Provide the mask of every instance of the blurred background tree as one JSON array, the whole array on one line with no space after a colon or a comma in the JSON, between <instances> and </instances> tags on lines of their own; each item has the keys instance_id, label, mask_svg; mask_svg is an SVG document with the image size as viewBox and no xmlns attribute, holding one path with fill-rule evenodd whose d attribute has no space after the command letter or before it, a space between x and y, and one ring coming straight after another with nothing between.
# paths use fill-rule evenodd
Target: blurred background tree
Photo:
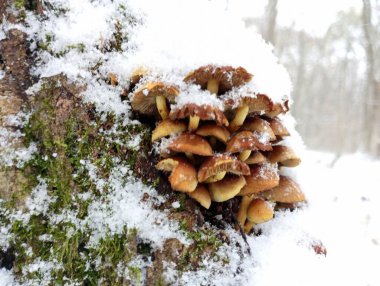
<instances>
[{"instance_id":1,"label":"blurred background tree","mask_svg":"<svg viewBox=\"0 0 380 286\"><path fill-rule=\"evenodd\" d=\"M281 0L266 0L263 4L264 11L260 16L243 18L247 27L253 27L262 34L264 38L274 46L274 51L290 73L294 85L293 96L294 101L292 112L298 123L298 129L303 137L306 144L311 149L332 151L339 155L343 153L359 151L368 153L376 157L380 156L380 0L358 0L356 6L345 6L343 1L342 7L324 33L319 34L311 33L297 27L296 23L289 25L282 25L278 23L278 16L289 11Z\"/></svg>"}]
</instances>

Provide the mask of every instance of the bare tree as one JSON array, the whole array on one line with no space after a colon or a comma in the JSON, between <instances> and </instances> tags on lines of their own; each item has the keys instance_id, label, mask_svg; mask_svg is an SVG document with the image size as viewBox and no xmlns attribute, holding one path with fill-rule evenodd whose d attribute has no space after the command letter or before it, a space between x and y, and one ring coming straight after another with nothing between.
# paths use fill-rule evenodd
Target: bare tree
<instances>
[{"instance_id":1,"label":"bare tree","mask_svg":"<svg viewBox=\"0 0 380 286\"><path fill-rule=\"evenodd\" d=\"M372 21L372 12L373 8L370 0L363 0L362 18L363 24L362 26L365 40L364 44L367 62L367 83L365 91L367 95L366 105L366 115L365 126L367 129L366 135L368 144L369 151L374 155L380 155L380 136L379 117L380 107L379 109L380 102L376 101L379 96L379 83L376 78L376 70L375 39L376 41Z\"/></svg>"},{"instance_id":2,"label":"bare tree","mask_svg":"<svg viewBox=\"0 0 380 286\"><path fill-rule=\"evenodd\" d=\"M262 34L265 40L272 43L274 46L275 44L275 36L276 26L277 12L277 8L278 0L268 0L267 7L266 5L265 12L265 21L263 22L262 29Z\"/></svg>"}]
</instances>

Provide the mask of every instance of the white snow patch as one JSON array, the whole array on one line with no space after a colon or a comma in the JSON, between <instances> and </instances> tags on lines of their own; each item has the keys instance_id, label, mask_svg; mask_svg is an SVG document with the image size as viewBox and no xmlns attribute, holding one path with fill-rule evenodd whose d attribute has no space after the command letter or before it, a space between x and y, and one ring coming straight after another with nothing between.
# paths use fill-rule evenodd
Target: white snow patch
<instances>
[{"instance_id":1,"label":"white snow patch","mask_svg":"<svg viewBox=\"0 0 380 286\"><path fill-rule=\"evenodd\" d=\"M13 274L11 271L7 270L4 268L0 268L0 285L3 286L19 286L20 284L15 282Z\"/></svg>"},{"instance_id":2,"label":"white snow patch","mask_svg":"<svg viewBox=\"0 0 380 286\"><path fill-rule=\"evenodd\" d=\"M46 182L43 178L38 178L39 182L39 183L32 191L30 197L28 197L26 201L26 205L29 210L30 215L37 215L41 214L43 215L47 215L49 207L50 204L54 202L56 198L49 196L48 191L47 192L48 187Z\"/></svg>"},{"instance_id":3,"label":"white snow patch","mask_svg":"<svg viewBox=\"0 0 380 286\"><path fill-rule=\"evenodd\" d=\"M161 197L155 190L144 185L138 180L133 178L132 174L128 167L124 166L120 163L120 165L112 170L111 174L107 183L109 192L102 200L93 202L88 209L88 215L84 222L93 232L88 246L93 246L97 244L101 238L110 232L112 234L121 234L125 227L137 229L139 238L147 242L151 243L153 247L161 247L164 241L169 238L176 238L185 244L187 241L181 233L177 223L169 220L166 213L154 210L149 204L153 202L142 202L144 193L148 194L156 203L165 201L165 198Z\"/></svg>"}]
</instances>

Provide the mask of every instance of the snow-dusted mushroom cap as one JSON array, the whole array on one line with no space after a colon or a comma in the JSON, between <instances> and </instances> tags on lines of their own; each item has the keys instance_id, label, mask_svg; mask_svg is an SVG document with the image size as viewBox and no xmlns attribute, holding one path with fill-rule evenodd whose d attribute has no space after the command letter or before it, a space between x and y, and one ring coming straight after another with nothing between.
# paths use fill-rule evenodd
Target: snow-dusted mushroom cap
<instances>
[{"instance_id":1,"label":"snow-dusted mushroom cap","mask_svg":"<svg viewBox=\"0 0 380 286\"><path fill-rule=\"evenodd\" d=\"M244 186L245 186L246 182L245 178L243 176L237 177L233 176L235 177L227 177L222 180L217 182L211 183L208 186L212 200L212 201L219 202L223 202L228 200L236 196Z\"/></svg>"},{"instance_id":2,"label":"snow-dusted mushroom cap","mask_svg":"<svg viewBox=\"0 0 380 286\"><path fill-rule=\"evenodd\" d=\"M268 142L260 142L260 140L257 135L250 131L242 131L237 133L227 142L226 151L229 152L233 153L240 152L247 150L256 150L258 149L264 151L268 151L272 150L272 145Z\"/></svg>"},{"instance_id":3,"label":"snow-dusted mushroom cap","mask_svg":"<svg viewBox=\"0 0 380 286\"><path fill-rule=\"evenodd\" d=\"M251 153L250 157L246 160L244 162L249 165L257 164L261 164L266 162L268 161L266 157L259 151L254 151L256 152Z\"/></svg>"},{"instance_id":4,"label":"snow-dusted mushroom cap","mask_svg":"<svg viewBox=\"0 0 380 286\"><path fill-rule=\"evenodd\" d=\"M141 79L149 73L149 72L148 68L144 67L139 67L134 70L133 71L131 75L130 82L133 85L135 85L140 82Z\"/></svg>"},{"instance_id":5,"label":"snow-dusted mushroom cap","mask_svg":"<svg viewBox=\"0 0 380 286\"><path fill-rule=\"evenodd\" d=\"M248 106L248 113L255 113L253 112L259 113L270 112L274 105L273 101L265 94L258 94L253 92L247 92L246 95L239 93L242 92L238 90L234 90L227 94L224 98L224 104L226 109L232 109L237 108L243 106Z\"/></svg>"},{"instance_id":6,"label":"snow-dusted mushroom cap","mask_svg":"<svg viewBox=\"0 0 380 286\"><path fill-rule=\"evenodd\" d=\"M279 115L280 114L285 113L289 111L289 102L290 101L286 100L283 102L274 104L271 109L271 110L265 113L266 116L273 118Z\"/></svg>"},{"instance_id":7,"label":"snow-dusted mushroom cap","mask_svg":"<svg viewBox=\"0 0 380 286\"><path fill-rule=\"evenodd\" d=\"M245 187L241 191L239 194L241 196L256 194L266 190L268 190L278 186L280 178L279 179L278 171L275 165L267 164L262 165L258 165L250 168L251 175L245 177L247 183Z\"/></svg>"},{"instance_id":8,"label":"snow-dusted mushroom cap","mask_svg":"<svg viewBox=\"0 0 380 286\"><path fill-rule=\"evenodd\" d=\"M166 99L172 102L179 93L179 90L174 86L168 85L161 82L151 82L142 86L137 90L134 93L132 97L131 104L133 110L137 111L142 114L147 115L154 115L158 112L164 120L166 119L168 112L166 104ZM166 113L166 116L163 117L162 113Z\"/></svg>"},{"instance_id":9,"label":"snow-dusted mushroom cap","mask_svg":"<svg viewBox=\"0 0 380 286\"><path fill-rule=\"evenodd\" d=\"M195 103L189 103L179 107L174 105L171 110L169 116L172 120L182 119L197 116L201 121L210 120L215 121L218 126L224 125L228 127L229 123L227 119L222 110L217 107L210 105L205 104L203 105L199 105Z\"/></svg>"},{"instance_id":10,"label":"snow-dusted mushroom cap","mask_svg":"<svg viewBox=\"0 0 380 286\"><path fill-rule=\"evenodd\" d=\"M226 172L231 173L238 175L249 175L250 171L249 166L243 162L231 156L223 154L224 155L216 155L210 158L203 162L198 171L198 178L199 182L203 182L211 177L216 175L222 172Z\"/></svg>"},{"instance_id":11,"label":"snow-dusted mushroom cap","mask_svg":"<svg viewBox=\"0 0 380 286\"><path fill-rule=\"evenodd\" d=\"M250 118L246 119L244 123L241 127L241 130L244 130L253 132L257 132L260 136L269 138L266 140L268 141L272 141L276 140L276 137L270 126L270 124L265 120L259 117L253 117L255 118Z\"/></svg>"},{"instance_id":12,"label":"snow-dusted mushroom cap","mask_svg":"<svg viewBox=\"0 0 380 286\"><path fill-rule=\"evenodd\" d=\"M194 154L202 156L211 156L213 155L213 151L209 143L203 138L201 136L189 133L183 133L172 141L170 143L168 147L169 150L177 152L188 153Z\"/></svg>"},{"instance_id":13,"label":"snow-dusted mushroom cap","mask_svg":"<svg viewBox=\"0 0 380 286\"><path fill-rule=\"evenodd\" d=\"M270 190L260 193L260 196L268 200L276 202L285 203L297 203L306 201L304 193L301 190L298 184L288 177L284 176L280 176L279 185Z\"/></svg>"},{"instance_id":14,"label":"snow-dusted mushroom cap","mask_svg":"<svg viewBox=\"0 0 380 286\"><path fill-rule=\"evenodd\" d=\"M274 213L273 206L269 203L262 199L258 198L252 200L252 201L249 205L247 211L247 219L251 222L255 224L258 224L266 222L272 219L273 219Z\"/></svg>"},{"instance_id":15,"label":"snow-dusted mushroom cap","mask_svg":"<svg viewBox=\"0 0 380 286\"><path fill-rule=\"evenodd\" d=\"M290 135L288 130L287 129L278 118L268 118L267 121L268 121L273 132L276 136L281 137L289 136Z\"/></svg>"},{"instance_id":16,"label":"snow-dusted mushroom cap","mask_svg":"<svg viewBox=\"0 0 380 286\"><path fill-rule=\"evenodd\" d=\"M157 169L163 171L171 172L169 179L170 184L172 189L177 191L184 192L193 192L196 188L198 183L196 170L186 159L179 157L175 157L173 158L169 158L161 160L156 166Z\"/></svg>"},{"instance_id":17,"label":"snow-dusted mushroom cap","mask_svg":"<svg viewBox=\"0 0 380 286\"><path fill-rule=\"evenodd\" d=\"M214 137L220 141L224 143L226 143L230 137L230 133L225 127L216 125L217 124L210 123L203 125L197 129L196 134L204 137L208 137L210 136Z\"/></svg>"},{"instance_id":18,"label":"snow-dusted mushroom cap","mask_svg":"<svg viewBox=\"0 0 380 286\"><path fill-rule=\"evenodd\" d=\"M208 190L205 186L201 185L198 185L194 191L187 194L192 198L195 200L203 206L204 208L209 209L209 208L211 204L211 198L210 194Z\"/></svg>"},{"instance_id":19,"label":"snow-dusted mushroom cap","mask_svg":"<svg viewBox=\"0 0 380 286\"><path fill-rule=\"evenodd\" d=\"M152 134L151 140L152 142L164 137L174 134L177 134L186 131L187 127L188 126L184 123L179 121L173 121L169 119L165 119L159 123L153 131Z\"/></svg>"},{"instance_id":20,"label":"snow-dusted mushroom cap","mask_svg":"<svg viewBox=\"0 0 380 286\"><path fill-rule=\"evenodd\" d=\"M268 158L268 160L272 163L277 163L281 166L291 167L295 167L299 165L301 161L301 160L290 147L278 145L277 146L273 146L273 150L269 153Z\"/></svg>"},{"instance_id":21,"label":"snow-dusted mushroom cap","mask_svg":"<svg viewBox=\"0 0 380 286\"><path fill-rule=\"evenodd\" d=\"M184 81L190 83L198 84L204 89L208 88L209 81L215 81L217 84L216 94L222 94L230 90L234 87L238 87L246 83L252 79L252 75L243 68L242 67L234 68L230 66L223 66L207 65L201 67L190 73L185 77ZM212 92L212 90L209 91Z\"/></svg>"}]
</instances>

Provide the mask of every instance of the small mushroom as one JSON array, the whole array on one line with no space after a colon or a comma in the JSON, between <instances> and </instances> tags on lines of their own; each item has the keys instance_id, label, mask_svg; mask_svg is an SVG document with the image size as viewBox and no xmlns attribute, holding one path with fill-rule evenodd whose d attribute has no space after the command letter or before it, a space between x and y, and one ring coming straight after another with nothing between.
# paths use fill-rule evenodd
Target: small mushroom
<instances>
[{"instance_id":1,"label":"small mushroom","mask_svg":"<svg viewBox=\"0 0 380 286\"><path fill-rule=\"evenodd\" d=\"M167 98L170 101L174 101L174 99L179 93L178 88L159 82L151 82L146 84L141 87L134 93L131 101L131 105L134 110L139 112L145 115L153 115L157 110L160 115L162 119L166 119L169 114L169 110L166 101Z\"/></svg>"},{"instance_id":2,"label":"small mushroom","mask_svg":"<svg viewBox=\"0 0 380 286\"><path fill-rule=\"evenodd\" d=\"M260 193L260 196L268 200L281 203L297 203L306 201L304 193L301 190L298 184L288 177L284 176L280 176L279 185L270 190Z\"/></svg>"},{"instance_id":3,"label":"small mushroom","mask_svg":"<svg viewBox=\"0 0 380 286\"><path fill-rule=\"evenodd\" d=\"M110 83L112 86L116 86L118 84L118 80L117 75L113 73L109 73L108 75L108 79Z\"/></svg>"},{"instance_id":4,"label":"small mushroom","mask_svg":"<svg viewBox=\"0 0 380 286\"><path fill-rule=\"evenodd\" d=\"M165 119L159 123L153 131L152 134L151 141L153 142L163 137L165 137L173 134L177 134L186 131L187 127L185 123L178 121L173 121L169 119Z\"/></svg>"},{"instance_id":5,"label":"small mushroom","mask_svg":"<svg viewBox=\"0 0 380 286\"><path fill-rule=\"evenodd\" d=\"M130 80L130 84L134 86L139 83L142 78L148 74L148 69L144 67L137 67L132 73Z\"/></svg>"},{"instance_id":6,"label":"small mushroom","mask_svg":"<svg viewBox=\"0 0 380 286\"><path fill-rule=\"evenodd\" d=\"M238 177L234 176L235 177L227 177L220 181L214 182L215 183L210 183L208 186L212 200L212 201L219 202L223 202L228 200L236 196L244 186L246 183L246 181L243 176Z\"/></svg>"},{"instance_id":7,"label":"small mushroom","mask_svg":"<svg viewBox=\"0 0 380 286\"><path fill-rule=\"evenodd\" d=\"M267 158L259 151L256 151L252 153L249 158L244 161L246 164L250 165L257 164L261 164L267 162Z\"/></svg>"},{"instance_id":8,"label":"small mushroom","mask_svg":"<svg viewBox=\"0 0 380 286\"><path fill-rule=\"evenodd\" d=\"M172 141L169 143L168 149L172 151L184 153L191 158L193 154L204 156L213 156L213 151L209 143L203 138L201 136L189 133L183 133Z\"/></svg>"},{"instance_id":9,"label":"small mushroom","mask_svg":"<svg viewBox=\"0 0 380 286\"><path fill-rule=\"evenodd\" d=\"M269 203L262 199L258 198L257 198L252 200L252 201L249 205L247 211L247 217L248 223L246 223L244 230L248 233L252 229L254 225L266 222L272 219L273 219L274 213L273 206Z\"/></svg>"},{"instance_id":10,"label":"small mushroom","mask_svg":"<svg viewBox=\"0 0 380 286\"><path fill-rule=\"evenodd\" d=\"M268 118L267 120L269 123L272 130L275 135L281 139L283 137L288 136L290 135L287 129L286 128L278 118Z\"/></svg>"},{"instance_id":11,"label":"small mushroom","mask_svg":"<svg viewBox=\"0 0 380 286\"><path fill-rule=\"evenodd\" d=\"M186 82L191 82L200 85L204 89L206 89L215 94L221 94L226 92L234 87L238 87L251 80L252 76L243 67L234 68L230 66L222 66L206 65L208 66L203 66L192 72L187 75L184 80Z\"/></svg>"},{"instance_id":12,"label":"small mushroom","mask_svg":"<svg viewBox=\"0 0 380 286\"><path fill-rule=\"evenodd\" d=\"M265 164L261 165L256 165L250 168L251 174L245 177L247 183L245 187L241 191L239 194L241 196L256 194L269 189L276 187L279 183L279 176L275 165Z\"/></svg>"},{"instance_id":13,"label":"small mushroom","mask_svg":"<svg viewBox=\"0 0 380 286\"><path fill-rule=\"evenodd\" d=\"M248 118L241 127L241 130L244 130L258 133L260 137L267 137L267 141L272 141L276 140L276 137L270 126L270 124L265 120L259 117L256 117L252 118Z\"/></svg>"},{"instance_id":14,"label":"small mushroom","mask_svg":"<svg viewBox=\"0 0 380 286\"><path fill-rule=\"evenodd\" d=\"M196 188L198 183L196 170L188 161L183 158L179 157L175 157L173 158L169 158L161 160L156 166L157 169L163 171L171 172L169 179L170 184L172 189L177 191L184 192L193 192Z\"/></svg>"},{"instance_id":15,"label":"small mushroom","mask_svg":"<svg viewBox=\"0 0 380 286\"><path fill-rule=\"evenodd\" d=\"M268 142L263 143L255 134L249 131L242 131L237 133L227 142L226 151L232 153L241 152L239 156L239 160L245 161L250 155L252 151L259 149L265 151L272 150L271 144Z\"/></svg>"},{"instance_id":16,"label":"small mushroom","mask_svg":"<svg viewBox=\"0 0 380 286\"><path fill-rule=\"evenodd\" d=\"M234 117L230 123L229 128L231 132L238 130L243 124L248 114L253 113L263 113L272 109L273 103L271 99L267 96L263 94L257 94L256 91L250 91L246 89L244 91L248 94L242 97L239 93L237 96L233 93L239 92L239 90L231 92L231 94L226 95L224 100L225 108L230 109L236 108L236 112Z\"/></svg>"},{"instance_id":17,"label":"small mushroom","mask_svg":"<svg viewBox=\"0 0 380 286\"><path fill-rule=\"evenodd\" d=\"M269 117L273 118L277 116L282 113L287 113L285 112L289 111L289 105L288 100L286 100L283 102L274 104L271 109L270 111L265 112L265 115Z\"/></svg>"},{"instance_id":18,"label":"small mushroom","mask_svg":"<svg viewBox=\"0 0 380 286\"><path fill-rule=\"evenodd\" d=\"M194 191L188 193L189 196L201 204L204 208L209 209L209 208L211 204L211 197L209 192L206 187L202 185L198 185Z\"/></svg>"},{"instance_id":19,"label":"small mushroom","mask_svg":"<svg viewBox=\"0 0 380 286\"><path fill-rule=\"evenodd\" d=\"M205 137L210 137L215 138L224 143L226 143L230 136L229 132L225 127L221 126L216 126L218 125L211 123L207 123L209 124L202 125L196 132L196 134Z\"/></svg>"},{"instance_id":20,"label":"small mushroom","mask_svg":"<svg viewBox=\"0 0 380 286\"><path fill-rule=\"evenodd\" d=\"M248 165L244 163L229 155L224 154L222 155L215 155L205 160L199 168L198 173L198 180L201 182L210 182L214 181L221 180L224 176L226 172L232 173L236 175L249 175L250 171ZM223 177L218 174L224 173ZM210 178L214 178L211 181Z\"/></svg>"},{"instance_id":21,"label":"small mushroom","mask_svg":"<svg viewBox=\"0 0 380 286\"><path fill-rule=\"evenodd\" d=\"M290 167L295 167L299 165L301 161L300 158L296 155L292 149L286 146L276 145L277 146L273 146L273 150L269 153L268 158L268 160L272 163L277 163L281 166Z\"/></svg>"},{"instance_id":22,"label":"small mushroom","mask_svg":"<svg viewBox=\"0 0 380 286\"><path fill-rule=\"evenodd\" d=\"M214 106L210 105L200 105L193 103L189 103L179 107L173 106L169 116L173 120L189 118L189 131L193 131L197 129L200 121L210 120L215 121L218 126L224 126L222 125L228 126L229 123L222 110Z\"/></svg>"},{"instance_id":23,"label":"small mushroom","mask_svg":"<svg viewBox=\"0 0 380 286\"><path fill-rule=\"evenodd\" d=\"M241 225L243 228L247 218L247 209L251 202L254 198L253 196L243 196L239 206L239 209L236 218L240 225Z\"/></svg>"}]
</instances>

